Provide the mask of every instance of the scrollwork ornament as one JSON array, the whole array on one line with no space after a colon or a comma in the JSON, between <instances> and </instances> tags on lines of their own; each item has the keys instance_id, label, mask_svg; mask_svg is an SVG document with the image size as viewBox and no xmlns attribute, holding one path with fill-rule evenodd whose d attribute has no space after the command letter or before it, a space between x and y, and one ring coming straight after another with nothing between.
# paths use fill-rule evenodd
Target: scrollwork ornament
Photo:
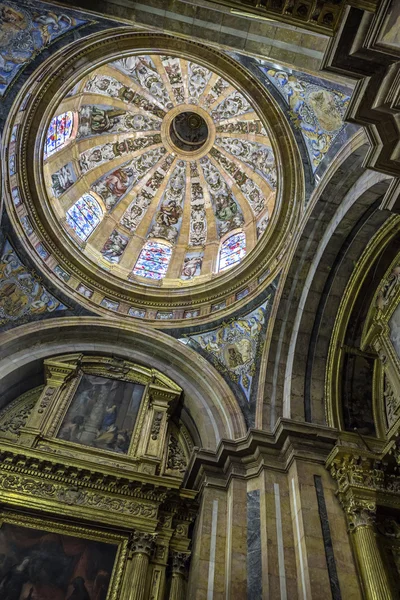
<instances>
[{"instance_id":1,"label":"scrollwork ornament","mask_svg":"<svg viewBox=\"0 0 400 600\"><path fill-rule=\"evenodd\" d=\"M51 387L48 387L45 392L40 402L37 412L41 414L45 411L48 406L55 391L55 389Z\"/></svg>"},{"instance_id":2,"label":"scrollwork ornament","mask_svg":"<svg viewBox=\"0 0 400 600\"><path fill-rule=\"evenodd\" d=\"M186 469L187 465L187 461L181 446L175 436L171 435L170 437L168 449L167 468L169 470L177 471L180 473L184 473Z\"/></svg>"},{"instance_id":3,"label":"scrollwork ornament","mask_svg":"<svg viewBox=\"0 0 400 600\"><path fill-rule=\"evenodd\" d=\"M337 481L339 493L344 491L350 486L355 485L375 490L381 490L385 489L385 475L380 461L355 455L347 454L334 461L330 468L331 475Z\"/></svg>"},{"instance_id":4,"label":"scrollwork ornament","mask_svg":"<svg viewBox=\"0 0 400 600\"><path fill-rule=\"evenodd\" d=\"M190 554L185 552L171 551L171 562L172 572L181 575L185 576L187 574L189 559L190 561Z\"/></svg>"},{"instance_id":5,"label":"scrollwork ornament","mask_svg":"<svg viewBox=\"0 0 400 600\"><path fill-rule=\"evenodd\" d=\"M25 425L36 402L35 399L27 404L21 407L18 411L14 411L12 415L4 420L0 427L0 431L10 433L14 435L19 435L21 430Z\"/></svg>"},{"instance_id":6,"label":"scrollwork ornament","mask_svg":"<svg viewBox=\"0 0 400 600\"><path fill-rule=\"evenodd\" d=\"M130 543L130 551L131 555L138 554L145 554L149 556L153 553L155 545L156 534L149 533L137 531L135 531L132 536Z\"/></svg>"}]
</instances>

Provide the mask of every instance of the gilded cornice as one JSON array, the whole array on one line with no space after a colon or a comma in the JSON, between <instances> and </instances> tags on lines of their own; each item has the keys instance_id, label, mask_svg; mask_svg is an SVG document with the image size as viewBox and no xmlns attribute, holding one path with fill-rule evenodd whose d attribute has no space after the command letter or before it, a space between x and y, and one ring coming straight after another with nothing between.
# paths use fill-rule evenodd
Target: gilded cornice
<instances>
[{"instance_id":1,"label":"gilded cornice","mask_svg":"<svg viewBox=\"0 0 400 600\"><path fill-rule=\"evenodd\" d=\"M88 518L94 517L94 510L97 520L131 528L135 519L151 521L156 525L159 506L170 498L174 500L177 510L182 500L184 504L193 500L196 494L188 490L180 491L180 481L170 477L150 475L142 472L122 473L118 468L104 467L100 470L91 464L63 457L62 462L58 458L38 450L17 448L11 445L2 443L0 447L0 497L4 503L18 507L29 505L50 511L60 511L64 514L84 516Z\"/></svg>"}]
</instances>

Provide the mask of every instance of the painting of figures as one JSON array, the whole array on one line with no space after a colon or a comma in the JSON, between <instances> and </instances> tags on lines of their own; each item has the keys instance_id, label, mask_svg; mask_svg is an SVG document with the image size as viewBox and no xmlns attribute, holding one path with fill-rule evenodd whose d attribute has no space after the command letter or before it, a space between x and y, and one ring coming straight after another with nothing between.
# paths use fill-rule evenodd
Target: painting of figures
<instances>
[{"instance_id":1,"label":"painting of figures","mask_svg":"<svg viewBox=\"0 0 400 600\"><path fill-rule=\"evenodd\" d=\"M58 437L65 440L105 450L109 450L126 454L128 451L134 426L145 386L139 384L106 378L94 375L84 374L82 378L59 431Z\"/></svg>"},{"instance_id":2,"label":"painting of figures","mask_svg":"<svg viewBox=\"0 0 400 600\"><path fill-rule=\"evenodd\" d=\"M5 600L106 600L117 549L116 545L40 530L4 523L0 530L0 599Z\"/></svg>"}]
</instances>

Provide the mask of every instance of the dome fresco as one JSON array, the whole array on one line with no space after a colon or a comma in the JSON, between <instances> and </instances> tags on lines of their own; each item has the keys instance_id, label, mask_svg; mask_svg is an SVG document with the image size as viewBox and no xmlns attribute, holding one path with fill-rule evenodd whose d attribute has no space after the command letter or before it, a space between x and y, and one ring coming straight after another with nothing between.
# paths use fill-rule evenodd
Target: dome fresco
<instances>
[{"instance_id":1,"label":"dome fresco","mask_svg":"<svg viewBox=\"0 0 400 600\"><path fill-rule=\"evenodd\" d=\"M274 156L268 134L258 114L248 99L228 81L206 67L189 60L172 56L147 54L126 57L102 66L83 78L61 101L50 123L44 147L43 164L44 178L51 207L68 235L88 258L117 277L144 285L188 285L209 279L239 263L255 246L268 227L274 208L277 180Z\"/></svg>"}]
</instances>

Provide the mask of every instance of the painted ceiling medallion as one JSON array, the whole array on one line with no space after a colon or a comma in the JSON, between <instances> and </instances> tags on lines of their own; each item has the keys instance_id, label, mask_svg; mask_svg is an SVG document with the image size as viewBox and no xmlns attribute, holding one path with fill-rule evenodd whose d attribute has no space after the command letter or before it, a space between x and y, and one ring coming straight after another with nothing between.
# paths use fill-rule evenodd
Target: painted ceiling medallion
<instances>
[{"instance_id":1,"label":"painted ceiling medallion","mask_svg":"<svg viewBox=\"0 0 400 600\"><path fill-rule=\"evenodd\" d=\"M186 286L205 281L238 264L254 247L269 225L275 204L276 174L275 161L266 129L251 102L233 85L218 74L203 66L182 57L155 55L130 56L104 65L76 84L59 105L50 124L44 150L44 176L51 206L69 236L87 257L123 280L145 285Z\"/></svg>"}]
</instances>

